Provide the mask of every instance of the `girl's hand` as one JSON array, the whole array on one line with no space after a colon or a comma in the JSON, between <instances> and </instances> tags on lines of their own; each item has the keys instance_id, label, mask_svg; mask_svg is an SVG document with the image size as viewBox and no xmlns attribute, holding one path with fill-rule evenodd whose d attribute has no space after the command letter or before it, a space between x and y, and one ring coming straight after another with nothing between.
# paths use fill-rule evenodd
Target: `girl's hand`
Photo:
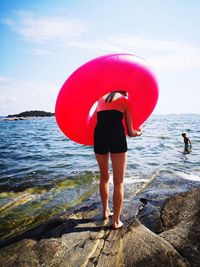
<instances>
[{"instance_id":1,"label":"girl's hand","mask_svg":"<svg viewBox=\"0 0 200 267\"><path fill-rule=\"evenodd\" d=\"M135 130L134 128L132 137L136 137L142 135L142 130L141 129L137 130Z\"/></svg>"},{"instance_id":2,"label":"girl's hand","mask_svg":"<svg viewBox=\"0 0 200 267\"><path fill-rule=\"evenodd\" d=\"M138 129L134 130L136 134L136 136L138 136L142 135L143 127L144 126L140 126Z\"/></svg>"},{"instance_id":3,"label":"girl's hand","mask_svg":"<svg viewBox=\"0 0 200 267\"><path fill-rule=\"evenodd\" d=\"M136 130L135 133L136 131L136 136L138 136L142 135L142 130Z\"/></svg>"}]
</instances>

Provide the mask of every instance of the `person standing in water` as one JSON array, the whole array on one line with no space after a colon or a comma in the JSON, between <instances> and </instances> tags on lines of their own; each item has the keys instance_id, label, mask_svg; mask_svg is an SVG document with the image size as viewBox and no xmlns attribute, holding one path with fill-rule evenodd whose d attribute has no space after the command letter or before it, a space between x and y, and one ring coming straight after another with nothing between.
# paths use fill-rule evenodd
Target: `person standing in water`
<instances>
[{"instance_id":1,"label":"person standing in water","mask_svg":"<svg viewBox=\"0 0 200 267\"><path fill-rule=\"evenodd\" d=\"M186 136L186 133L182 133L182 136L184 140L184 145L185 145L184 149L184 153L187 154L188 154L192 151L190 151L192 146L190 139Z\"/></svg>"},{"instance_id":2,"label":"person standing in water","mask_svg":"<svg viewBox=\"0 0 200 267\"><path fill-rule=\"evenodd\" d=\"M141 135L142 131L133 130L130 101L126 97L126 92L121 90L109 93L99 99L95 114L97 122L94 132L94 151L100 172L100 183L99 187L102 205L103 207L103 216L106 220L108 217L113 215L113 220L112 229L117 229L123 226L120 216L123 204L124 188L124 178L126 169L127 149L127 144L124 127L122 121L124 117L125 121L128 136L133 137ZM109 156L110 156L112 164L114 189L113 196L113 201L114 215L109 208Z\"/></svg>"}]
</instances>

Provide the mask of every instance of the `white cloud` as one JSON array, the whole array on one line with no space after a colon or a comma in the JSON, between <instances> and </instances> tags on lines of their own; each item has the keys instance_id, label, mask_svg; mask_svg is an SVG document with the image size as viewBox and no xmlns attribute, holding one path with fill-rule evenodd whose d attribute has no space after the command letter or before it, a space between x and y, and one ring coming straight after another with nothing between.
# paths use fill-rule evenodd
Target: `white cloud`
<instances>
[{"instance_id":1,"label":"white cloud","mask_svg":"<svg viewBox=\"0 0 200 267\"><path fill-rule=\"evenodd\" d=\"M72 18L64 16L65 15L59 16L46 16L39 14L34 13L25 11L21 12L16 12L12 18L7 18L3 20L4 24L10 27L14 31L21 35L25 39L32 42L44 43L51 40L55 40L66 39L78 36L84 32L86 28L86 23L77 18Z\"/></svg>"},{"instance_id":2,"label":"white cloud","mask_svg":"<svg viewBox=\"0 0 200 267\"><path fill-rule=\"evenodd\" d=\"M111 35L101 39L93 35L93 40L88 39L87 41L83 42L80 38L87 29L88 28L88 24L78 18L73 18L66 16L62 11L59 15L49 16L39 13L39 14L22 10L21 12L16 12L14 16L4 19L4 23L25 39L31 42L47 44L51 41L73 47L93 53L96 55L119 52L131 53L146 58L153 66L157 70L183 70L200 68L200 47L182 42L174 41L163 41L155 39L150 39L139 36L125 34ZM55 53L47 49L43 49L44 45L41 50L40 47L31 49L27 52L39 56L48 55L52 55Z\"/></svg>"},{"instance_id":3,"label":"white cloud","mask_svg":"<svg viewBox=\"0 0 200 267\"><path fill-rule=\"evenodd\" d=\"M38 56L49 55L54 55L55 53L53 51L42 49L33 48L27 51L30 55L31 54Z\"/></svg>"},{"instance_id":4,"label":"white cloud","mask_svg":"<svg viewBox=\"0 0 200 267\"><path fill-rule=\"evenodd\" d=\"M0 115L7 115L12 113L18 113L27 110L33 110L38 109L36 110L54 111L57 95L61 85L53 84L50 82L22 81L13 79L4 83L0 83Z\"/></svg>"},{"instance_id":5,"label":"white cloud","mask_svg":"<svg viewBox=\"0 0 200 267\"><path fill-rule=\"evenodd\" d=\"M70 41L66 41L66 45L88 50L99 54L106 53L120 53L124 52L126 53L130 53L141 56L147 59L153 66L155 68L159 70L179 70L200 68L200 47L198 46L187 44L182 42L172 41L167 41L153 40L137 36L129 35L113 35L99 41L87 42Z\"/></svg>"},{"instance_id":6,"label":"white cloud","mask_svg":"<svg viewBox=\"0 0 200 267\"><path fill-rule=\"evenodd\" d=\"M1 76L0 77L0 83L2 83L12 80L12 78L11 77Z\"/></svg>"}]
</instances>

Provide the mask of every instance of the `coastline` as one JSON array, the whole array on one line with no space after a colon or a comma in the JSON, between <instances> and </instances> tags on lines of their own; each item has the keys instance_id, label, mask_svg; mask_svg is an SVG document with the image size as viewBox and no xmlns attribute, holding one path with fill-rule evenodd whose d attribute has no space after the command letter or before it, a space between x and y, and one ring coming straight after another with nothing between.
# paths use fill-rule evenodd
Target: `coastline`
<instances>
[{"instance_id":1,"label":"coastline","mask_svg":"<svg viewBox=\"0 0 200 267\"><path fill-rule=\"evenodd\" d=\"M102 266L121 266L197 266L200 259L199 243L200 229L199 224L200 184L187 181L187 186L181 186L180 181L163 180L161 177L153 180L137 194L133 194L129 201L125 203L123 215L124 226L122 229L113 231L110 228L111 221L102 222L100 200L97 192L95 193L73 209L63 212L37 227L9 240L1 242L0 259L1 266L53 266L51 265L61 266ZM149 199L141 210L141 198ZM157 190L158 184L165 189L165 194Z\"/></svg>"},{"instance_id":2,"label":"coastline","mask_svg":"<svg viewBox=\"0 0 200 267\"><path fill-rule=\"evenodd\" d=\"M15 114L4 116L2 118L0 117L3 120L10 121L23 120L35 118L40 117L50 117L55 116L55 113L43 111L37 110L33 110L31 111L27 111L16 114Z\"/></svg>"}]
</instances>

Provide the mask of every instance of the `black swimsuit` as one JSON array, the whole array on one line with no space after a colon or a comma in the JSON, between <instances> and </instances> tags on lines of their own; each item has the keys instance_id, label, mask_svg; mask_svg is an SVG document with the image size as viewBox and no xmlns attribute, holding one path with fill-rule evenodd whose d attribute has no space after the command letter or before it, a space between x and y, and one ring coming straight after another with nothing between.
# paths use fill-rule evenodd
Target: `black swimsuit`
<instances>
[{"instance_id":1,"label":"black swimsuit","mask_svg":"<svg viewBox=\"0 0 200 267\"><path fill-rule=\"evenodd\" d=\"M122 124L123 117L123 113L117 110L105 110L97 112L97 124L95 128L94 135L94 152L100 154L107 154L108 152L115 153L122 153L127 151L127 145L125 133L123 123Z\"/></svg>"}]
</instances>

